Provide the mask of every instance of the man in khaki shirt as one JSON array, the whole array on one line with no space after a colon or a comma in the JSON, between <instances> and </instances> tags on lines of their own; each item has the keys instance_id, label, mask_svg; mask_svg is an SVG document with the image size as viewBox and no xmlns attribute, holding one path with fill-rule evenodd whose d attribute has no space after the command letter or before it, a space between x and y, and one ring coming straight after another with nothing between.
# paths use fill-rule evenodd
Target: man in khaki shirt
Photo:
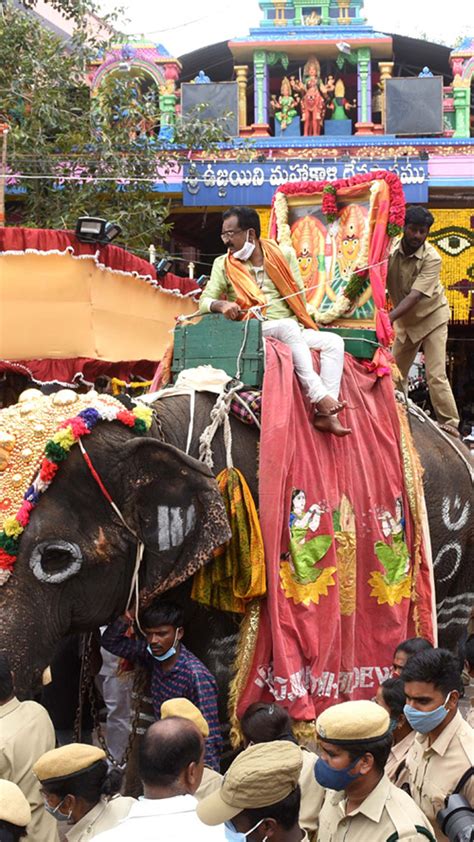
<instances>
[{"instance_id":1,"label":"man in khaki shirt","mask_svg":"<svg viewBox=\"0 0 474 842\"><path fill-rule=\"evenodd\" d=\"M281 740L283 741L296 742L292 734L291 719L286 709L275 703L255 702L248 707L241 718L241 725L245 746ZM300 746L302 765L299 781L301 793L301 800L299 814L299 825L307 834L311 842L317 838L318 820L319 813L325 797L325 791L317 782L314 776L314 767L317 760L317 754L304 747Z\"/></svg>"},{"instance_id":2,"label":"man in khaki shirt","mask_svg":"<svg viewBox=\"0 0 474 842\"><path fill-rule=\"evenodd\" d=\"M408 771L406 767L406 759L415 739L415 733L409 724L403 712L405 703L404 682L398 677L387 678L379 687L375 697L375 702L385 708L389 714L390 718L393 740L393 744L387 761L385 765L385 773L391 782L401 789L408 781Z\"/></svg>"},{"instance_id":3,"label":"man in khaki shirt","mask_svg":"<svg viewBox=\"0 0 474 842\"><path fill-rule=\"evenodd\" d=\"M319 818L319 839L323 842L395 842L398 838L411 842L434 841L433 831L428 821L409 795L392 784L384 773L384 767L390 751L392 740L389 714L382 706L363 700L343 703L327 709L317 718L316 729L322 753L315 766L315 775L318 782L328 790Z\"/></svg>"},{"instance_id":4,"label":"man in khaki shirt","mask_svg":"<svg viewBox=\"0 0 474 842\"><path fill-rule=\"evenodd\" d=\"M410 791L413 798L433 825L437 840L447 840L436 822L437 813L444 808L446 797L452 794L463 776L474 764L474 731L463 719L458 709L460 690L460 678L458 661L453 654L443 649L433 649L420 653L409 660L401 676L404 681L406 698L405 715L414 729L419 732L407 757ZM471 776L459 792L474 806L474 777Z\"/></svg>"},{"instance_id":5,"label":"man in khaki shirt","mask_svg":"<svg viewBox=\"0 0 474 842\"><path fill-rule=\"evenodd\" d=\"M6 658L0 654L0 778L14 782L23 792L31 808L31 822L27 825L28 838L37 842L58 842L57 823L44 809L44 800L40 792L40 785L32 770L32 766L45 751L55 748L55 735L53 726L47 711L40 705L33 701L20 702L14 695L13 678Z\"/></svg>"},{"instance_id":6,"label":"man in khaki shirt","mask_svg":"<svg viewBox=\"0 0 474 842\"><path fill-rule=\"evenodd\" d=\"M434 219L430 212L418 205L407 208L405 222L404 235L390 257L387 280L387 289L394 307L389 316L395 327L396 336L393 353L405 384L418 350L423 347L430 398L438 421L447 432L457 436L459 417L449 382L446 375L446 346L450 313L449 306L440 281L441 258L433 246L426 242L429 231Z\"/></svg>"}]
</instances>

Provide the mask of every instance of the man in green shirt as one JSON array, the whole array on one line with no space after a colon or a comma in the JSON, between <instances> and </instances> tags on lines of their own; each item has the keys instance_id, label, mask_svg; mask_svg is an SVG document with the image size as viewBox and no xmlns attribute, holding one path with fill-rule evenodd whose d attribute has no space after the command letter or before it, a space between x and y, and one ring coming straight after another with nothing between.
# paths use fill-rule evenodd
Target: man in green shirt
<instances>
[{"instance_id":1,"label":"man in green shirt","mask_svg":"<svg viewBox=\"0 0 474 842\"><path fill-rule=\"evenodd\" d=\"M252 309L255 316L262 319L262 332L265 337L271 336L290 346L296 373L310 401L315 406L314 425L320 430L342 436L352 431L342 425L337 416L346 404L338 399L344 359L344 342L338 335L317 330L307 313L304 289L295 252L291 247L279 246L260 238L260 221L256 210L246 207L233 207L223 213L222 238L229 251L214 261L210 279L201 297L199 306L201 313L216 312L231 320L239 319L245 311ZM313 369L311 349L321 351L321 365L319 376ZM281 292L292 287L302 295L285 296Z\"/></svg>"}]
</instances>

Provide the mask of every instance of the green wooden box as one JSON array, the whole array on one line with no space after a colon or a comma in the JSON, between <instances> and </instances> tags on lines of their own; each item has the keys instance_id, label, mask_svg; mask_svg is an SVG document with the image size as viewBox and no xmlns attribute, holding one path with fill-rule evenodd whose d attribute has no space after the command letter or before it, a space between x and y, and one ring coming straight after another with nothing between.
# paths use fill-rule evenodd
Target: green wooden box
<instances>
[{"instance_id":1,"label":"green wooden box","mask_svg":"<svg viewBox=\"0 0 474 842\"><path fill-rule=\"evenodd\" d=\"M319 328L324 331L328 331L339 335L344 339L345 351L357 358L366 359L372 359L378 346L378 342L375 330L366 328L337 328L330 326Z\"/></svg>"},{"instance_id":2,"label":"green wooden box","mask_svg":"<svg viewBox=\"0 0 474 842\"><path fill-rule=\"evenodd\" d=\"M173 380L181 370L208 364L218 369L222 369L230 376L235 378L238 373L238 360L240 351L240 379L247 387L262 388L264 367L264 354L261 324L256 318L245 321L229 321L219 314L210 314L202 317L198 323L178 325L174 333L174 351L172 369Z\"/></svg>"}]
</instances>

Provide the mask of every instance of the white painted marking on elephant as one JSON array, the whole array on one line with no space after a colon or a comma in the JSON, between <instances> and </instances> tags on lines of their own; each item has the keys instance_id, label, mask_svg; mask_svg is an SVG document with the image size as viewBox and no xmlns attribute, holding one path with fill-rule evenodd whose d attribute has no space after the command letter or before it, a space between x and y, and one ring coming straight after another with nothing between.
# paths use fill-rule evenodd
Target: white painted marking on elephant
<instances>
[{"instance_id":1,"label":"white painted marking on elephant","mask_svg":"<svg viewBox=\"0 0 474 842\"><path fill-rule=\"evenodd\" d=\"M170 515L170 524L171 546L174 547L179 547L183 543L184 537L184 527L182 515L182 509L178 507L173 507L169 509Z\"/></svg>"},{"instance_id":2,"label":"white painted marking on elephant","mask_svg":"<svg viewBox=\"0 0 474 842\"><path fill-rule=\"evenodd\" d=\"M474 600L474 591L472 592L467 592L451 596L447 596L440 601L439 606L441 606L446 602L455 602L466 598L467 597L472 597Z\"/></svg>"},{"instance_id":3,"label":"white painted marking on elephant","mask_svg":"<svg viewBox=\"0 0 474 842\"><path fill-rule=\"evenodd\" d=\"M466 501L461 511L462 502L458 494L452 502L448 496L444 497L441 505L443 525L450 531L458 531L464 527L467 524L471 506L469 501ZM453 510L453 514L451 514L451 507Z\"/></svg>"},{"instance_id":4,"label":"white painted marking on elephant","mask_svg":"<svg viewBox=\"0 0 474 842\"><path fill-rule=\"evenodd\" d=\"M470 612L471 608L467 603L464 603L460 605L455 605L451 607L447 608L442 608L437 612L438 618L447 615L452 614L456 612Z\"/></svg>"},{"instance_id":5,"label":"white painted marking on elephant","mask_svg":"<svg viewBox=\"0 0 474 842\"><path fill-rule=\"evenodd\" d=\"M456 624L461 625L465 625L470 615L471 611L470 606L466 606L460 616L452 617L442 622L438 622L438 628L447 628L448 626Z\"/></svg>"},{"instance_id":6,"label":"white painted marking on elephant","mask_svg":"<svg viewBox=\"0 0 474 842\"><path fill-rule=\"evenodd\" d=\"M185 535L188 536L193 529L196 523L196 510L194 504L190 504L192 505L186 510L186 516Z\"/></svg>"},{"instance_id":7,"label":"white painted marking on elephant","mask_svg":"<svg viewBox=\"0 0 474 842\"><path fill-rule=\"evenodd\" d=\"M171 544L169 530L169 508L165 506L158 506L158 548L162 551L170 549Z\"/></svg>"},{"instance_id":8,"label":"white painted marking on elephant","mask_svg":"<svg viewBox=\"0 0 474 842\"><path fill-rule=\"evenodd\" d=\"M196 521L196 511L193 503L189 508L158 506L157 514L158 518L158 544L160 551L164 551L181 546L186 536L191 532L195 525Z\"/></svg>"},{"instance_id":9,"label":"white painted marking on elephant","mask_svg":"<svg viewBox=\"0 0 474 842\"><path fill-rule=\"evenodd\" d=\"M436 580L438 584L447 581L453 577L457 572L461 562L462 552L460 544L456 542L450 542L442 547L438 552L433 564L435 569L438 567L445 555L452 551L457 555L452 570L445 576L441 577L437 575Z\"/></svg>"}]
</instances>

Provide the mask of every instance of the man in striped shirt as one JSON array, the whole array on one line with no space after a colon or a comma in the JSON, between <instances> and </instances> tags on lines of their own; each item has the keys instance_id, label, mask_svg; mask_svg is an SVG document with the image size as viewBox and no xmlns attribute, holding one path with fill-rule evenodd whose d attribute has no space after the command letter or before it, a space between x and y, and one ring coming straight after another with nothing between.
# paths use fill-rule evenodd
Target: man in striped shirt
<instances>
[{"instance_id":1,"label":"man in striped shirt","mask_svg":"<svg viewBox=\"0 0 474 842\"><path fill-rule=\"evenodd\" d=\"M205 763L218 771L221 748L221 736L217 704L217 686L214 678L201 661L186 648L181 641L184 633L182 610L171 602L156 600L140 614L140 624L145 636L134 639L127 636L131 619L129 615L120 618L107 627L102 637L102 646L114 654L146 667L150 674L151 693L154 715L159 720L161 704L171 698L182 697L189 699L201 712L209 727L209 736L206 741Z\"/></svg>"}]
</instances>

